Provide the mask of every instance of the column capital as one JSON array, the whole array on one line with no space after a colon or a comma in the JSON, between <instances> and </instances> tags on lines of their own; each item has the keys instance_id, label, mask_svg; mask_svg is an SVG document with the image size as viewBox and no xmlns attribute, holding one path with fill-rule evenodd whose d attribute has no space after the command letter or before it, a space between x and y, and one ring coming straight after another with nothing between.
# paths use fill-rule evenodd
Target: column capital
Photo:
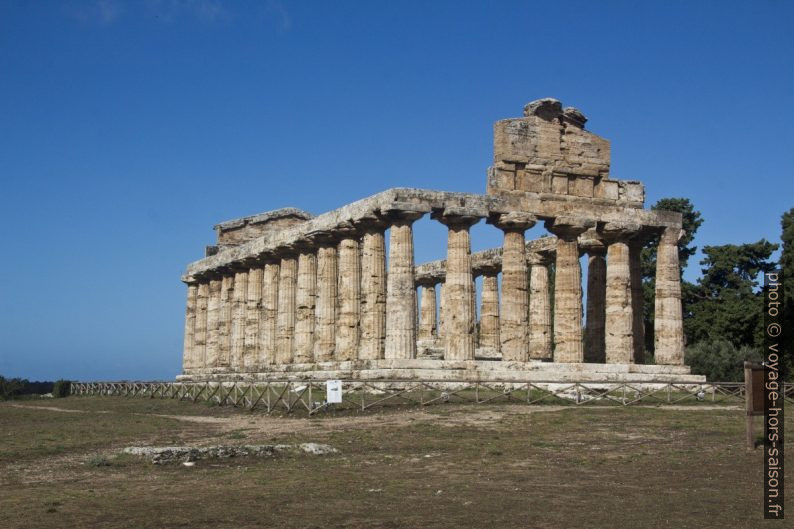
<instances>
[{"instance_id":1,"label":"column capital","mask_svg":"<svg viewBox=\"0 0 794 529\"><path fill-rule=\"evenodd\" d=\"M374 211L370 211L359 217L351 221L360 234L384 231L388 224L388 222Z\"/></svg>"},{"instance_id":2,"label":"column capital","mask_svg":"<svg viewBox=\"0 0 794 529\"><path fill-rule=\"evenodd\" d=\"M433 276L415 276L415 284L424 288L433 288L442 281L438 278Z\"/></svg>"},{"instance_id":3,"label":"column capital","mask_svg":"<svg viewBox=\"0 0 794 529\"><path fill-rule=\"evenodd\" d=\"M529 265L536 266L546 266L550 264L554 261L553 256L547 253L543 252L532 252L527 254L527 261Z\"/></svg>"},{"instance_id":4,"label":"column capital","mask_svg":"<svg viewBox=\"0 0 794 529\"><path fill-rule=\"evenodd\" d=\"M548 231L560 238L569 242L575 241L577 237L589 229L595 227L596 224L594 220L580 217L561 216L554 219L545 220L545 226Z\"/></svg>"},{"instance_id":5,"label":"column capital","mask_svg":"<svg viewBox=\"0 0 794 529\"><path fill-rule=\"evenodd\" d=\"M638 223L624 222L609 222L598 228L598 235L608 244L616 242L627 242L639 233L641 227Z\"/></svg>"},{"instance_id":6,"label":"column capital","mask_svg":"<svg viewBox=\"0 0 794 529\"><path fill-rule=\"evenodd\" d=\"M449 206L440 211L433 211L430 217L449 227L463 227L468 228L480 221L480 219L487 216L487 212L483 209L471 207L465 207Z\"/></svg>"},{"instance_id":7,"label":"column capital","mask_svg":"<svg viewBox=\"0 0 794 529\"><path fill-rule=\"evenodd\" d=\"M660 238L660 242L671 244L677 244L680 239L685 233L683 229L679 227L666 227L662 232Z\"/></svg>"},{"instance_id":8,"label":"column capital","mask_svg":"<svg viewBox=\"0 0 794 529\"><path fill-rule=\"evenodd\" d=\"M487 222L504 231L525 231L533 227L537 223L537 218L532 214L521 212L509 212L507 213L498 213L490 217Z\"/></svg>"},{"instance_id":9,"label":"column capital","mask_svg":"<svg viewBox=\"0 0 794 529\"><path fill-rule=\"evenodd\" d=\"M473 270L473 274L476 276L481 276L492 277L498 275L501 271L501 266L494 263L491 263L480 266Z\"/></svg>"},{"instance_id":10,"label":"column capital","mask_svg":"<svg viewBox=\"0 0 794 529\"><path fill-rule=\"evenodd\" d=\"M381 208L380 211L389 224L410 224L417 220L431 211L431 207L421 204L406 202L393 202Z\"/></svg>"}]
</instances>

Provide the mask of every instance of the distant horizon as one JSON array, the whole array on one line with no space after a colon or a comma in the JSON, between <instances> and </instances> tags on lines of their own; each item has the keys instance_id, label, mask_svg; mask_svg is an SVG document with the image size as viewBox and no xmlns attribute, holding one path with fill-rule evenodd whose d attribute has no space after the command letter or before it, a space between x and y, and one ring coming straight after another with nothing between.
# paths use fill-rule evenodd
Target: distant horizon
<instances>
[{"instance_id":1,"label":"distant horizon","mask_svg":"<svg viewBox=\"0 0 794 529\"><path fill-rule=\"evenodd\" d=\"M538 19L538 5L510 2L493 7L467 2L405 3L390 5L269 2L262 4L208 2L160 3L88 2L0 3L0 107L5 125L0 132L1 217L6 230L6 250L0 263L5 289L0 304L0 375L34 380L172 380L180 372L185 292L180 276L214 239L214 224L291 205L317 215L389 188L406 186L483 194L492 154L492 123L520 115L527 101L552 96L588 116L587 129L612 141L611 178L644 182L647 209L662 197L688 197L705 219L694 242L698 246L780 240L780 216L794 205L794 137L790 124L794 119L794 36L786 26L794 13L791 3L628 3L543 5L543 21ZM425 217L416 223L416 263L445 257L445 227ZM473 251L501 245L501 232L481 221L472 230ZM691 258L684 277L692 282L700 275L701 251ZM540 222L526 238L546 233Z\"/></svg>"}]
</instances>

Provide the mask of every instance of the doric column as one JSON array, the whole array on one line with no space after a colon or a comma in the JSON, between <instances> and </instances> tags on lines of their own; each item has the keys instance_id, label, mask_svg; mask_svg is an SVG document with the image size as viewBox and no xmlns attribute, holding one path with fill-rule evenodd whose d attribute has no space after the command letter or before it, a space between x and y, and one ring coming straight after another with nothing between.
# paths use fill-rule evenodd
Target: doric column
<instances>
[{"instance_id":1,"label":"doric column","mask_svg":"<svg viewBox=\"0 0 794 529\"><path fill-rule=\"evenodd\" d=\"M386 268L384 226L373 217L358 227L362 230L361 251L361 332L358 356L361 359L375 360L384 358L386 307Z\"/></svg>"},{"instance_id":2,"label":"doric column","mask_svg":"<svg viewBox=\"0 0 794 529\"><path fill-rule=\"evenodd\" d=\"M205 358L205 367L215 367L219 365L219 357L220 351L219 347L220 339L220 314L222 283L220 279L214 278L209 281L208 289L207 334Z\"/></svg>"},{"instance_id":3,"label":"doric column","mask_svg":"<svg viewBox=\"0 0 794 529\"><path fill-rule=\"evenodd\" d=\"M584 354L584 361L591 363L602 363L606 362L605 349L605 307L607 276L607 266L605 258L606 249L602 246L588 248L587 306L586 311L586 320Z\"/></svg>"},{"instance_id":4,"label":"doric column","mask_svg":"<svg viewBox=\"0 0 794 529\"><path fill-rule=\"evenodd\" d=\"M383 211L390 224L390 238L387 283L385 359L408 359L416 357L416 312L417 308L414 277L414 256L412 223L428 212L425 207L415 204L394 203L391 208Z\"/></svg>"},{"instance_id":5,"label":"doric column","mask_svg":"<svg viewBox=\"0 0 794 529\"><path fill-rule=\"evenodd\" d=\"M221 281L221 290L219 314L218 337L218 366L223 367L227 367L231 365L231 340L233 320L234 286L234 276L228 275L224 275Z\"/></svg>"},{"instance_id":6,"label":"doric column","mask_svg":"<svg viewBox=\"0 0 794 529\"><path fill-rule=\"evenodd\" d=\"M418 341L428 345L432 345L436 339L437 331L437 306L435 283L435 279L429 278L419 282L421 289L420 314L418 332Z\"/></svg>"},{"instance_id":7,"label":"doric column","mask_svg":"<svg viewBox=\"0 0 794 529\"><path fill-rule=\"evenodd\" d=\"M287 364L292 363L294 350L294 336L296 316L296 293L297 259L294 254L286 254L281 258L279 276L279 288L277 322L276 364Z\"/></svg>"},{"instance_id":8,"label":"doric column","mask_svg":"<svg viewBox=\"0 0 794 529\"><path fill-rule=\"evenodd\" d=\"M633 349L634 345L633 328L633 314L632 305L628 240L638 232L640 226L635 224L610 222L606 224L599 230L608 246L607 253L605 331L606 362L626 364L633 362Z\"/></svg>"},{"instance_id":9,"label":"doric column","mask_svg":"<svg viewBox=\"0 0 794 529\"><path fill-rule=\"evenodd\" d=\"M495 216L490 221L504 232L504 239L502 257L502 291L500 317L500 336L502 356L503 361L527 361L529 350L528 299L528 282L526 248L524 233L536 223L536 218L528 213L512 212Z\"/></svg>"},{"instance_id":10,"label":"doric column","mask_svg":"<svg viewBox=\"0 0 794 529\"><path fill-rule=\"evenodd\" d=\"M676 365L683 365L683 333L679 258L677 243L681 232L680 228L667 227L664 231L660 239L657 251L657 259L655 297L655 364Z\"/></svg>"},{"instance_id":11,"label":"doric column","mask_svg":"<svg viewBox=\"0 0 794 529\"><path fill-rule=\"evenodd\" d=\"M317 263L317 295L315 311L315 327L314 358L316 362L326 362L334 359L336 324L337 296L338 281L337 250L334 242L329 239L318 240Z\"/></svg>"},{"instance_id":12,"label":"doric column","mask_svg":"<svg viewBox=\"0 0 794 529\"><path fill-rule=\"evenodd\" d=\"M499 307L498 268L495 267L482 270L482 290L480 316L479 339L479 347L485 349L497 352L501 351L500 342L500 326Z\"/></svg>"},{"instance_id":13,"label":"doric column","mask_svg":"<svg viewBox=\"0 0 794 529\"><path fill-rule=\"evenodd\" d=\"M356 359L358 351L360 328L361 266L359 245L355 232L343 234L338 246L338 306L336 334L336 357L338 361L347 361Z\"/></svg>"},{"instance_id":14,"label":"doric column","mask_svg":"<svg viewBox=\"0 0 794 529\"><path fill-rule=\"evenodd\" d=\"M317 258L314 250L308 246L300 247L297 265L296 312L294 351L295 355L294 362L299 363L308 363L313 362L314 358L315 305L316 301L317 277Z\"/></svg>"},{"instance_id":15,"label":"doric column","mask_svg":"<svg viewBox=\"0 0 794 529\"><path fill-rule=\"evenodd\" d=\"M629 243L629 262L631 278L631 292L633 319L633 353L634 363L641 364L645 362L645 335L644 312L644 298L642 278L641 255L643 244L643 240L634 237Z\"/></svg>"},{"instance_id":16,"label":"doric column","mask_svg":"<svg viewBox=\"0 0 794 529\"><path fill-rule=\"evenodd\" d=\"M554 317L554 341L555 345L554 358L556 362L578 363L583 361L582 303L581 273L577 237L596 224L591 220L567 217L559 217L546 223L546 228L557 236L555 278Z\"/></svg>"},{"instance_id":17,"label":"doric column","mask_svg":"<svg viewBox=\"0 0 794 529\"><path fill-rule=\"evenodd\" d=\"M196 313L198 286L194 283L188 284L186 305L183 348L183 370L192 368L196 366L195 340Z\"/></svg>"},{"instance_id":18,"label":"doric column","mask_svg":"<svg viewBox=\"0 0 794 529\"><path fill-rule=\"evenodd\" d=\"M259 336L260 326L260 319L262 308L262 301L263 275L264 271L262 267L255 267L248 270L246 301L245 316L244 357L243 365L247 370L251 370L259 366L259 352L260 340Z\"/></svg>"},{"instance_id":19,"label":"doric column","mask_svg":"<svg viewBox=\"0 0 794 529\"><path fill-rule=\"evenodd\" d=\"M197 293L196 314L194 336L194 343L195 361L193 365L194 368L202 368L207 367L206 362L207 324L207 316L208 302L209 286L208 282L204 281L198 285Z\"/></svg>"},{"instance_id":20,"label":"doric column","mask_svg":"<svg viewBox=\"0 0 794 529\"><path fill-rule=\"evenodd\" d=\"M265 263L262 282L262 309L260 313L260 329L259 338L260 342L259 353L259 359L260 365L267 365L276 363L277 325L279 289L280 261L270 260Z\"/></svg>"},{"instance_id":21,"label":"doric column","mask_svg":"<svg viewBox=\"0 0 794 529\"><path fill-rule=\"evenodd\" d=\"M553 356L552 347L552 327L549 280L549 269L550 259L547 255L532 254L527 257L530 268L529 324L529 358L533 360L551 360Z\"/></svg>"},{"instance_id":22,"label":"doric column","mask_svg":"<svg viewBox=\"0 0 794 529\"><path fill-rule=\"evenodd\" d=\"M231 365L234 371L242 371L244 366L245 336L245 327L247 315L247 306L248 274L247 270L235 271L234 280L231 339Z\"/></svg>"},{"instance_id":23,"label":"doric column","mask_svg":"<svg viewBox=\"0 0 794 529\"><path fill-rule=\"evenodd\" d=\"M446 279L444 293L444 299L447 309L444 337L445 349L444 360L473 360L475 351L475 314L473 310L475 306L471 257L470 227L481 219L484 213L470 208L446 207L441 214L432 215L448 227L448 241L446 265Z\"/></svg>"}]
</instances>

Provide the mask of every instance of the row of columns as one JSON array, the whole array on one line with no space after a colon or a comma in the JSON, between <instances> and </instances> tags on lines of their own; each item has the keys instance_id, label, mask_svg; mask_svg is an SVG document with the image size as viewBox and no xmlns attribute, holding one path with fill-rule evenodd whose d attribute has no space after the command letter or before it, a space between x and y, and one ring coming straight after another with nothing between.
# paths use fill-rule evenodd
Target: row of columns
<instances>
[{"instance_id":1,"label":"row of columns","mask_svg":"<svg viewBox=\"0 0 794 529\"><path fill-rule=\"evenodd\" d=\"M436 321L437 288L429 283L422 285L421 318L417 316L412 223L428 212L417 204L394 204L394 208L359 221L336 234L320 234L282 251L281 257L188 285L185 327L185 367L253 370L265 365L365 359L409 359L417 356L417 342L443 337L445 360L473 360L477 343L474 276L471 261L470 227L485 216L480 212L465 208L447 208L432 215L448 227L446 278L442 291L440 323ZM642 361L643 344L638 246L631 243L640 226L607 222L599 231L605 247L589 252L587 328L582 327L582 299L578 236L595 225L592 221L562 217L546 222L546 228L557 236L554 290L553 333L548 264L538 256L527 256L524 235L537 221L531 214L513 212L490 216L489 221L504 232L501 301L496 270L484 270L479 346L500 350L505 362L552 358L558 362L591 362L626 363ZM656 363L683 364L677 233L668 229L661 238L657 259L656 336ZM388 271L386 262L384 232L390 228Z\"/></svg>"}]
</instances>

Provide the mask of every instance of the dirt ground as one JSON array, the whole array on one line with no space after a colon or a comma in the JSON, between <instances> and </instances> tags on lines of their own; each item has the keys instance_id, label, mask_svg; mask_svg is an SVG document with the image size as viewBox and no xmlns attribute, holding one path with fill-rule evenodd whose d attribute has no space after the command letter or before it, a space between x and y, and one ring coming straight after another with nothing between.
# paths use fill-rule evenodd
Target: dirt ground
<instances>
[{"instance_id":1,"label":"dirt ground","mask_svg":"<svg viewBox=\"0 0 794 529\"><path fill-rule=\"evenodd\" d=\"M117 527L453 528L590 528L624 526L641 528L784 527L785 523L762 520L761 452L744 449L744 415L737 406L596 407L538 406L507 404L409 407L330 417L285 417L169 400L113 397L74 397L56 400L0 403L0 528ZM119 453L126 446L223 445L322 442L340 450L336 455L285 454L270 458L202 459L190 468L180 464L156 465L145 459Z\"/></svg>"}]
</instances>

